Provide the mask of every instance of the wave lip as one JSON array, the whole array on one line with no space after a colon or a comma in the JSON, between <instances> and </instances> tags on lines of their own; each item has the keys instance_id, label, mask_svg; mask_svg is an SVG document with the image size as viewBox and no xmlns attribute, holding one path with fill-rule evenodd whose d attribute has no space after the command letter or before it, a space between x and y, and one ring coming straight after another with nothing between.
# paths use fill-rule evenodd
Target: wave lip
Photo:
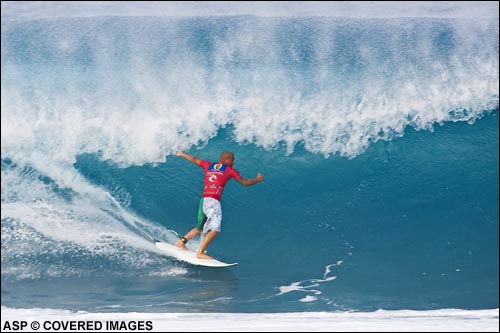
<instances>
[{"instance_id":1,"label":"wave lip","mask_svg":"<svg viewBox=\"0 0 500 333\"><path fill-rule=\"evenodd\" d=\"M286 2L280 1L252 2L226 1L222 3L214 1L198 2L194 5L190 2L172 1L166 3L162 2L144 1L140 4L124 1L105 1L80 3L69 1L11 1L2 3L2 19L28 19L54 17L83 17L106 16L153 16L176 17L211 16L252 15L267 17L296 17L313 16L375 18L413 17L448 18L498 18L498 6L496 2L486 1L439 2L419 1L364 2L344 1L340 2L300 1Z\"/></svg>"},{"instance_id":2,"label":"wave lip","mask_svg":"<svg viewBox=\"0 0 500 333\"><path fill-rule=\"evenodd\" d=\"M94 153L123 166L159 162L177 150L207 143L222 128L232 127L236 143L252 143L269 150L284 147L290 153L301 144L309 151L327 156L337 154L353 158L363 153L371 143L403 136L406 129L433 130L434 126L453 121L474 122L498 106L499 73L498 58L498 20L484 20L317 18L294 18L218 17L177 19L142 17L92 17L2 23L2 158L31 163L45 159L72 164L79 154Z\"/></svg>"}]
</instances>

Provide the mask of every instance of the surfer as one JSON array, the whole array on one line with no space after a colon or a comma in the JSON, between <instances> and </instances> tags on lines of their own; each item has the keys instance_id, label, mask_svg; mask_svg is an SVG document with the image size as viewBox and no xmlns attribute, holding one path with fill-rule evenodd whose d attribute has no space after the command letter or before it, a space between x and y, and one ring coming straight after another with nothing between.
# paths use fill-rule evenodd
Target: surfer
<instances>
[{"instance_id":1,"label":"surfer","mask_svg":"<svg viewBox=\"0 0 500 333\"><path fill-rule=\"evenodd\" d=\"M237 170L232 167L234 163L234 154L230 152L226 151L221 154L218 162L214 163L204 160L199 159L183 152L177 152L177 156L182 157L204 169L204 188L200 202L198 214L198 224L184 236L179 239L175 245L180 248L187 249L186 245L187 241L203 233L206 234L197 252L197 257L201 259L214 259L205 253L205 250L215 237L220 233L221 229L222 211L220 203L220 199L226 183L233 177L239 183L244 186L250 186L255 184L264 180L263 174L259 173L254 179L247 179L241 176Z\"/></svg>"}]
</instances>

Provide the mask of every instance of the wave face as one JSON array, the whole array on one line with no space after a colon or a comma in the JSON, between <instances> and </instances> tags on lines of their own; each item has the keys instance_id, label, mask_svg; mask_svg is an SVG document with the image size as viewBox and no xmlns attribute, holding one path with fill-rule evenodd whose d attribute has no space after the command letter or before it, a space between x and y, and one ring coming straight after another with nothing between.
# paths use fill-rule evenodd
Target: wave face
<instances>
[{"instance_id":1,"label":"wave face","mask_svg":"<svg viewBox=\"0 0 500 333\"><path fill-rule=\"evenodd\" d=\"M67 15L63 12L47 17L2 14L2 130L2 305L13 307L39 306L100 311L204 311L255 312L462 308L498 308L498 93L499 89L498 12L492 17L464 17L464 11L455 17L417 16L409 19L392 12L391 17L315 16L132 16ZM225 149L236 153L236 167L246 178L262 171L267 181L249 188L229 183L223 198L224 219L222 233L208 249L215 257L241 262L236 269L215 272L196 269L161 256L151 243L152 238L170 241L194 226L202 182L200 169L172 155L179 149L212 161Z\"/></svg>"}]
</instances>

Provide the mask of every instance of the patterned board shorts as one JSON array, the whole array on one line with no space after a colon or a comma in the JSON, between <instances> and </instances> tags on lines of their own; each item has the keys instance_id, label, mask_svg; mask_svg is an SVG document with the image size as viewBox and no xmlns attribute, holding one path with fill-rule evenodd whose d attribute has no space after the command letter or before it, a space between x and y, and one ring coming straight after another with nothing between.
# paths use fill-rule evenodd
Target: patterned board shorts
<instances>
[{"instance_id":1,"label":"patterned board shorts","mask_svg":"<svg viewBox=\"0 0 500 333\"><path fill-rule=\"evenodd\" d=\"M200 200L198 215L198 222L197 229L202 232L206 233L211 230L219 232L221 231L222 209L219 201L213 198L205 197Z\"/></svg>"}]
</instances>

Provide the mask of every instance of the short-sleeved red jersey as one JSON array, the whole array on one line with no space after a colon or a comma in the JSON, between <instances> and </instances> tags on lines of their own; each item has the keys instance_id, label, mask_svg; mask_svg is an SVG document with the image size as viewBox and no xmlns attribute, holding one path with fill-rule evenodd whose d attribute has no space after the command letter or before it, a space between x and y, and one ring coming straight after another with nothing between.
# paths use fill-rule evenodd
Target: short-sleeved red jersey
<instances>
[{"instance_id":1,"label":"short-sleeved red jersey","mask_svg":"<svg viewBox=\"0 0 500 333\"><path fill-rule=\"evenodd\" d=\"M240 175L238 171L230 166L225 164L217 163L213 163L208 161L202 160L199 165L205 171L204 180L204 188L203 192L202 197L210 197L220 201L221 195L227 182L232 178L239 179Z\"/></svg>"}]
</instances>

